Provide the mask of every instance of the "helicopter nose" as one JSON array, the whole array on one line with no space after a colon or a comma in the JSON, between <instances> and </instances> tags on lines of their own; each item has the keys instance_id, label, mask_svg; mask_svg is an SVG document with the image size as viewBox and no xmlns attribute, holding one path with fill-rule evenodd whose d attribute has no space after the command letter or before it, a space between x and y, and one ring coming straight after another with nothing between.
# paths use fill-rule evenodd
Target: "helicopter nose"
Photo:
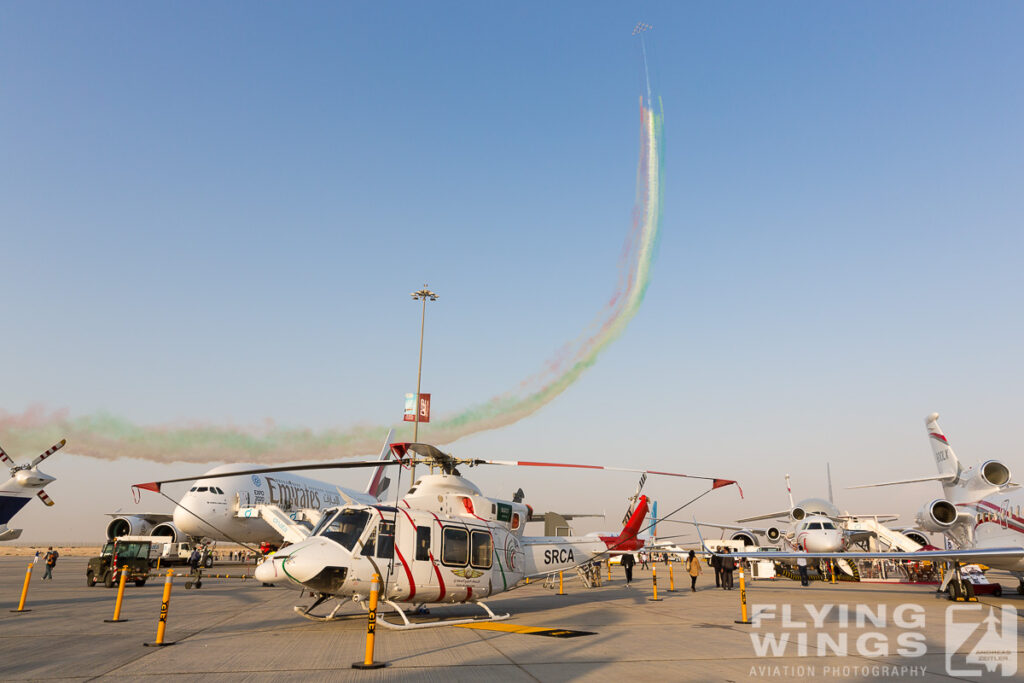
<instances>
[{"instance_id":1,"label":"helicopter nose","mask_svg":"<svg viewBox=\"0 0 1024 683\"><path fill-rule=\"evenodd\" d=\"M316 592L333 594L339 590L347 577L351 554L335 543L328 542L318 536L289 547L283 551L283 557L273 560L273 564L264 571L268 575L276 571L279 577L282 574L294 582Z\"/></svg>"},{"instance_id":2,"label":"helicopter nose","mask_svg":"<svg viewBox=\"0 0 1024 683\"><path fill-rule=\"evenodd\" d=\"M287 575L283 572L282 565L286 557L270 556L257 566L254 572L254 577L259 581L263 583L273 583L278 580L287 579Z\"/></svg>"}]
</instances>

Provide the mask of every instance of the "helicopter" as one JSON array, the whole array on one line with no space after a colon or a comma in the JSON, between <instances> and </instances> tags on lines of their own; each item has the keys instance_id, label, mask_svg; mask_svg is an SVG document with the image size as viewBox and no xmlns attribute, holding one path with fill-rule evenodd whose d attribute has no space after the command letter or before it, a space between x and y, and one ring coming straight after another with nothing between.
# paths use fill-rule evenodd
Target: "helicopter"
<instances>
[{"instance_id":1,"label":"helicopter","mask_svg":"<svg viewBox=\"0 0 1024 683\"><path fill-rule=\"evenodd\" d=\"M255 579L265 583L283 581L314 594L315 600L310 606L293 608L301 616L316 621L335 621L341 608L350 600L364 609L376 574L381 578L381 599L401 617L402 624L379 618L378 622L387 628L406 629L508 619L510 614L496 615L483 600L516 587L526 578L540 577L582 566L617 552L628 552L634 545L648 508L643 496L618 536L524 536L525 525L533 510L518 497L513 502L485 496L475 484L463 477L458 468L482 465L583 468L632 472L710 480L713 486L693 500L736 481L724 479L628 468L548 462L459 459L425 443L394 443L389 446L395 459L386 463L394 466L429 465L431 473L418 477L398 504L362 504L352 500L325 511L308 538L269 555L255 571ZM426 604L470 603L486 611L483 617L416 623L410 621L402 604L423 611ZM380 460L268 468L237 473L244 474L303 469L325 469L381 466ZM140 489L159 491L161 485L188 478L134 485ZM328 615L317 615L312 611L331 601L339 602Z\"/></svg>"}]
</instances>

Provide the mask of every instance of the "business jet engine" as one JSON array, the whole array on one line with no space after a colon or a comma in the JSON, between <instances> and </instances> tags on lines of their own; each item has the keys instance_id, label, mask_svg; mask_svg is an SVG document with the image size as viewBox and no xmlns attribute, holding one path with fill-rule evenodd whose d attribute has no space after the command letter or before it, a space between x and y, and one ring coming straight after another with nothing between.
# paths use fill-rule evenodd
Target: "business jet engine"
<instances>
[{"instance_id":1,"label":"business jet engine","mask_svg":"<svg viewBox=\"0 0 1024 683\"><path fill-rule=\"evenodd\" d=\"M766 528L765 534L766 540L773 545L778 545L781 541L783 537L783 532L777 527L773 527Z\"/></svg>"},{"instance_id":2,"label":"business jet engine","mask_svg":"<svg viewBox=\"0 0 1024 683\"><path fill-rule=\"evenodd\" d=\"M948 530L956 524L959 513L955 506L945 499L936 499L922 507L916 516L916 525L927 532L943 532Z\"/></svg>"},{"instance_id":3,"label":"business jet engine","mask_svg":"<svg viewBox=\"0 0 1024 683\"><path fill-rule=\"evenodd\" d=\"M735 532L730 536L730 540L742 542L744 546L757 546L758 544L756 533L748 529L744 529Z\"/></svg>"},{"instance_id":4,"label":"business jet engine","mask_svg":"<svg viewBox=\"0 0 1024 683\"><path fill-rule=\"evenodd\" d=\"M899 532L914 542L922 546L927 546L931 545L930 539L926 536L924 532L918 529L913 528L901 529Z\"/></svg>"},{"instance_id":5,"label":"business jet engine","mask_svg":"<svg viewBox=\"0 0 1024 683\"><path fill-rule=\"evenodd\" d=\"M172 522L163 522L155 523L141 516L125 515L115 517L106 525L106 537L108 541L118 537L129 535L148 535L168 537L168 542L175 542L185 537Z\"/></svg>"},{"instance_id":6,"label":"business jet engine","mask_svg":"<svg viewBox=\"0 0 1024 683\"><path fill-rule=\"evenodd\" d=\"M1011 478L1011 473L1008 467L998 460L989 460L975 467L971 467L963 473L962 477L963 486L973 494L972 499L985 496L996 491L1010 482Z\"/></svg>"}]
</instances>

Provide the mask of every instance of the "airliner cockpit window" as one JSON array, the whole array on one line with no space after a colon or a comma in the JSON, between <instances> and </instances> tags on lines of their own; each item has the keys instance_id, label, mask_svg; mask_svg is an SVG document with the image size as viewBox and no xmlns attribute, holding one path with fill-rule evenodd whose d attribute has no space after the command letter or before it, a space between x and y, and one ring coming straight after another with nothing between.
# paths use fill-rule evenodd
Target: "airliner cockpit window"
<instances>
[{"instance_id":1,"label":"airliner cockpit window","mask_svg":"<svg viewBox=\"0 0 1024 683\"><path fill-rule=\"evenodd\" d=\"M329 523L322 529L318 535L328 538L340 544L348 550L352 550L363 531L369 518L369 513L364 510L355 510L345 509L333 517Z\"/></svg>"},{"instance_id":2,"label":"airliner cockpit window","mask_svg":"<svg viewBox=\"0 0 1024 683\"><path fill-rule=\"evenodd\" d=\"M198 487L196 490L196 492L206 492L208 491L208 487Z\"/></svg>"},{"instance_id":3,"label":"airliner cockpit window","mask_svg":"<svg viewBox=\"0 0 1024 683\"><path fill-rule=\"evenodd\" d=\"M819 522L815 522L808 525L808 529L814 530L818 530L822 529L822 524Z\"/></svg>"},{"instance_id":4,"label":"airliner cockpit window","mask_svg":"<svg viewBox=\"0 0 1024 683\"><path fill-rule=\"evenodd\" d=\"M830 522L824 522L822 525L824 529L830 529L834 530L835 526Z\"/></svg>"}]
</instances>

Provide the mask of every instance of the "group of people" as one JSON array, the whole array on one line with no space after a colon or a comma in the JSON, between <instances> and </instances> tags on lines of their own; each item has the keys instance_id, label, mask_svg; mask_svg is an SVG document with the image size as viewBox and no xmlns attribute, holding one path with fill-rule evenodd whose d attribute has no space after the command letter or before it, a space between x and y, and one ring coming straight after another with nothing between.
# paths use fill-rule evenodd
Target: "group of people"
<instances>
[{"instance_id":1,"label":"group of people","mask_svg":"<svg viewBox=\"0 0 1024 683\"><path fill-rule=\"evenodd\" d=\"M720 547L715 550L716 554L712 556L711 565L715 571L716 585L724 590L732 590L734 586L733 572L739 567L739 560L729 554L730 552L727 547Z\"/></svg>"}]
</instances>

